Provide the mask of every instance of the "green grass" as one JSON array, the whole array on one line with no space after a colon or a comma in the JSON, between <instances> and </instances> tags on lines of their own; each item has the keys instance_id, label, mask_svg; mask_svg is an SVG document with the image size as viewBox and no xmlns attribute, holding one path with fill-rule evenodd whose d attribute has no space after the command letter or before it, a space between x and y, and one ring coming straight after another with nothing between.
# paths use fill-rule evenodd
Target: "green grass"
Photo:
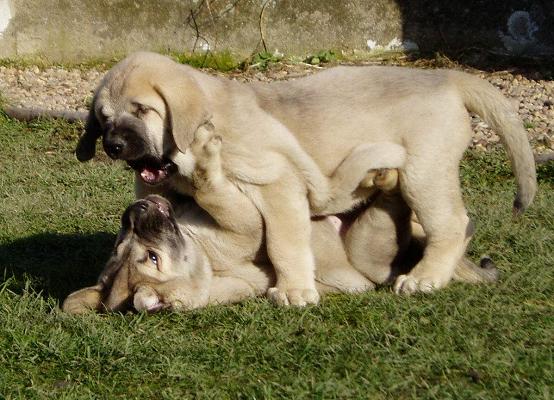
<instances>
[{"instance_id":1,"label":"green grass","mask_svg":"<svg viewBox=\"0 0 554 400\"><path fill-rule=\"evenodd\" d=\"M72 290L93 283L110 252L123 209L133 199L131 172L103 157L81 165L72 154L80 129L60 122L38 122L28 125L10 121L0 115L0 318L0 398L42 399L105 398L214 398L388 398L549 399L553 396L554 296L554 165L544 166L539 170L540 192L534 205L518 221L510 218L514 185L503 154L468 153L461 172L468 207L477 224L477 232L469 252L474 259L487 252L503 271L500 284L493 286L453 285L435 294L398 298L387 289L361 295L326 297L320 306L301 309L275 307L260 298L237 305L213 307L187 314L66 316L58 310L59 303Z\"/></svg>"},{"instance_id":2,"label":"green grass","mask_svg":"<svg viewBox=\"0 0 554 400\"><path fill-rule=\"evenodd\" d=\"M185 53L174 53L170 54L174 59L183 64L187 64L197 68L209 68L215 70L225 72L237 69L239 67L239 63L236 58L228 51L213 53L215 52Z\"/></svg>"},{"instance_id":3,"label":"green grass","mask_svg":"<svg viewBox=\"0 0 554 400\"><path fill-rule=\"evenodd\" d=\"M99 58L92 58L77 62L65 61L67 62L54 62L44 57L38 56L0 59L0 66L20 68L24 68L37 67L42 70L51 67L62 67L68 69L88 70L93 68L103 71L108 70L125 57L125 55L118 55L118 56ZM239 62L229 51L215 52L199 52L191 53L159 51L161 53L171 57L181 63L190 65L197 68L208 68L224 72L239 68Z\"/></svg>"},{"instance_id":4,"label":"green grass","mask_svg":"<svg viewBox=\"0 0 554 400\"><path fill-rule=\"evenodd\" d=\"M414 55L395 51L357 52L344 53L332 50L322 50L316 53L305 56L276 54L263 51L244 58L227 51L213 51L184 52L162 50L158 53L166 55L183 64L187 64L197 68L205 68L225 72L253 67L263 71L272 66L282 62L291 63L305 62L314 65L319 65L336 62L380 61L382 63L390 63L395 64L412 60ZM126 56L125 53L108 57L100 57L84 59L78 62L69 60L61 61L53 61L41 55L12 58L0 58L0 66L24 69L34 67L43 70L52 67L83 70L97 69L101 71L107 71ZM420 66L432 65L436 67L447 67L445 63L436 59L424 60ZM448 66L452 66L451 60Z\"/></svg>"},{"instance_id":5,"label":"green grass","mask_svg":"<svg viewBox=\"0 0 554 400\"><path fill-rule=\"evenodd\" d=\"M526 120L522 123L524 124L524 128L527 129L531 129L535 128L535 124L531 121Z\"/></svg>"}]
</instances>

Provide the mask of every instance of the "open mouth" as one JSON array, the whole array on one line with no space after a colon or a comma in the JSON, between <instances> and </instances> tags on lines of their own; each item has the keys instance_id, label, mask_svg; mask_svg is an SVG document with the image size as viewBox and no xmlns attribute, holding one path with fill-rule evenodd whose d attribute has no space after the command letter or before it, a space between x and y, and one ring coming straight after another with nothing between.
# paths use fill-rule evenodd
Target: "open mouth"
<instances>
[{"instance_id":1,"label":"open mouth","mask_svg":"<svg viewBox=\"0 0 554 400\"><path fill-rule=\"evenodd\" d=\"M149 185L156 185L162 182L172 175L177 169L176 165L171 160L162 159L162 160L150 157L145 157L140 159L127 161L129 166L140 174L142 180Z\"/></svg>"}]
</instances>

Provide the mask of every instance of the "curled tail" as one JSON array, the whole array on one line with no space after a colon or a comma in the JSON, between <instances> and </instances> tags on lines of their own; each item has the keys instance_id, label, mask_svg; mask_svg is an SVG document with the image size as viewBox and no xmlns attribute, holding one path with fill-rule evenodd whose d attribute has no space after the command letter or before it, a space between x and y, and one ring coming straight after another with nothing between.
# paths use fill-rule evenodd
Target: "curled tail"
<instances>
[{"instance_id":1,"label":"curled tail","mask_svg":"<svg viewBox=\"0 0 554 400\"><path fill-rule=\"evenodd\" d=\"M477 114L499 135L510 159L517 184L517 193L514 202L514 214L520 214L530 205L536 193L537 188L535 162L525 129L513 106L507 98L503 96L501 92L485 80L468 74L455 71L447 71L448 75L455 83L468 110Z\"/></svg>"}]
</instances>

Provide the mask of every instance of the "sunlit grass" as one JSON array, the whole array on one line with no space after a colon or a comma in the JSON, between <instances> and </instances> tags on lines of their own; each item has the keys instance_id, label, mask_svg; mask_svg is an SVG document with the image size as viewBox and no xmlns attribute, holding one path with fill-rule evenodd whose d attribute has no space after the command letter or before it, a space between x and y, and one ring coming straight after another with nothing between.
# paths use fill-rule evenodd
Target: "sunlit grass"
<instances>
[{"instance_id":1,"label":"sunlit grass","mask_svg":"<svg viewBox=\"0 0 554 400\"><path fill-rule=\"evenodd\" d=\"M59 311L58 306L69 291L93 283L109 254L123 209L133 198L132 172L102 156L81 165L72 154L80 129L61 122L41 121L27 125L0 118L0 309L0 398L181 398L469 398L548 398L552 397L554 332L554 278L554 166L544 166L539 170L540 192L533 206L518 221L511 218L514 184L503 153L468 153L461 170L468 208L478 227L468 253L474 259L487 252L503 271L499 285L489 286L454 285L434 295L397 297L387 289L356 296L329 296L317 307L279 309L260 299L233 306L219 306L184 314L67 316Z\"/></svg>"}]
</instances>

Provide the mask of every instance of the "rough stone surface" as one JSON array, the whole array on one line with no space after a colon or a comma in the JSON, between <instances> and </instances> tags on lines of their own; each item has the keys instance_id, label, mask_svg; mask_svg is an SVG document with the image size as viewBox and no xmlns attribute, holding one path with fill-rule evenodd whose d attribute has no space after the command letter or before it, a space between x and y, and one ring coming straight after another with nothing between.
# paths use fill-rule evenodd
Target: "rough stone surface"
<instances>
[{"instance_id":1,"label":"rough stone surface","mask_svg":"<svg viewBox=\"0 0 554 400\"><path fill-rule=\"evenodd\" d=\"M537 0L469 1L411 0L159 0L4 0L9 2L11 19L5 31L0 34L0 57L15 57L41 55L53 61L79 61L90 57L121 56L137 49L184 52L198 49L229 50L241 58L265 49L271 52L278 50L283 54L303 56L322 50L337 49L352 51L412 49L447 53L479 47L495 54L546 56L554 54L554 2Z\"/></svg>"},{"instance_id":2,"label":"rough stone surface","mask_svg":"<svg viewBox=\"0 0 554 400\"><path fill-rule=\"evenodd\" d=\"M0 94L11 106L40 107L56 110L86 110L93 95L93 91L105 72L93 69L85 70L69 70L59 67L40 69L34 65L28 68L0 67ZM494 73L472 70L467 71L476 74L489 81L519 106L519 115L523 122L535 151L541 153L554 151L554 81L533 79L505 71ZM297 78L317 71L322 68L301 63L292 64L280 63L272 66L264 72L252 67L246 71L237 71L226 73L210 71L206 72L242 81L268 81ZM475 115L472 119L474 131L472 146L477 149L487 150L499 143L499 137Z\"/></svg>"}]
</instances>

